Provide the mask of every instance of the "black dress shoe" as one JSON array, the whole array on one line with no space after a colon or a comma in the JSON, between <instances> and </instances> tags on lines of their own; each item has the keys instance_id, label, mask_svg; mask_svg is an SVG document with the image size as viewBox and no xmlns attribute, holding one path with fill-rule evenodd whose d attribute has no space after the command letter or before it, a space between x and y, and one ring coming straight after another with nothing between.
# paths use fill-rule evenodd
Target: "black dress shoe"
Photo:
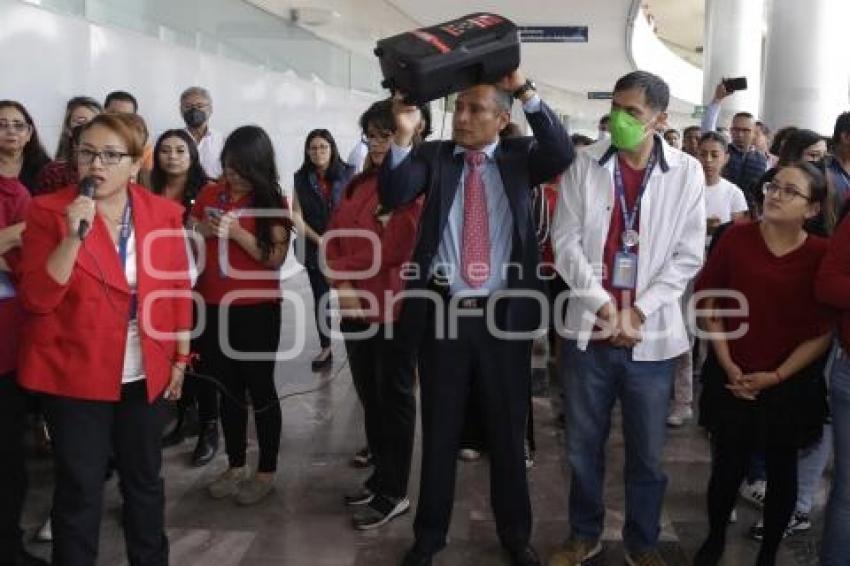
<instances>
[{"instance_id":1,"label":"black dress shoe","mask_svg":"<svg viewBox=\"0 0 850 566\"><path fill-rule=\"evenodd\" d=\"M434 553L421 550L414 546L406 553L402 562L402 566L431 566Z\"/></svg>"},{"instance_id":2,"label":"black dress shoe","mask_svg":"<svg viewBox=\"0 0 850 566\"><path fill-rule=\"evenodd\" d=\"M508 550L510 557L510 562L512 566L540 566L541 562L539 557L534 549L531 546L527 546L519 549L512 549Z\"/></svg>"},{"instance_id":3,"label":"black dress shoe","mask_svg":"<svg viewBox=\"0 0 850 566\"><path fill-rule=\"evenodd\" d=\"M50 566L49 562L38 557L21 548L15 554L8 562L6 559L0 559L0 566Z\"/></svg>"},{"instance_id":4,"label":"black dress shoe","mask_svg":"<svg viewBox=\"0 0 850 566\"><path fill-rule=\"evenodd\" d=\"M212 422L201 424L201 430L198 436L198 440L192 456L192 465L195 467L201 467L206 465L213 459L217 452L218 448L218 423L214 421Z\"/></svg>"}]
</instances>

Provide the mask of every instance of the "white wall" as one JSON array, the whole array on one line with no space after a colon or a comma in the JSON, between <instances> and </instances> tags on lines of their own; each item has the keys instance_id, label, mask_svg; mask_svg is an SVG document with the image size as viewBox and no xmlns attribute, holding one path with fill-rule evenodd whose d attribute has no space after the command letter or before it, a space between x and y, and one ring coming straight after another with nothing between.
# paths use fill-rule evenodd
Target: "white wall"
<instances>
[{"instance_id":1,"label":"white wall","mask_svg":"<svg viewBox=\"0 0 850 566\"><path fill-rule=\"evenodd\" d=\"M310 129L321 127L331 129L345 157L359 135L357 119L374 99L374 95L352 92L298 77L294 72L277 73L179 46L126 30L95 25L79 17L62 15L9 0L0 0L0 53L6 54L0 89L0 97L21 101L32 114L49 154L54 152L67 98L77 95L88 95L100 100L111 90L127 90L136 96L153 138L166 129L183 126L178 107L179 95L185 87L197 84L208 88L214 99L213 128L225 134L240 125L251 123L264 127L274 141L284 189L290 191L292 175L303 159L303 140Z\"/></svg>"}]
</instances>

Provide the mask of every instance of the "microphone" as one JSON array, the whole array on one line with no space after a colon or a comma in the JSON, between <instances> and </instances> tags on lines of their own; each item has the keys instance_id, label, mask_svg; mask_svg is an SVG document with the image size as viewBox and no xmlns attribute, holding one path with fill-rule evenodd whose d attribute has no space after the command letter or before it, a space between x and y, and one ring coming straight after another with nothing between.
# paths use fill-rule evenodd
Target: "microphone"
<instances>
[{"instance_id":1,"label":"microphone","mask_svg":"<svg viewBox=\"0 0 850 566\"><path fill-rule=\"evenodd\" d=\"M95 190L95 180L91 177L84 177L79 184L79 194L89 198L93 198ZM88 220L81 220L78 229L78 236L80 240L84 239L90 230L90 226Z\"/></svg>"}]
</instances>

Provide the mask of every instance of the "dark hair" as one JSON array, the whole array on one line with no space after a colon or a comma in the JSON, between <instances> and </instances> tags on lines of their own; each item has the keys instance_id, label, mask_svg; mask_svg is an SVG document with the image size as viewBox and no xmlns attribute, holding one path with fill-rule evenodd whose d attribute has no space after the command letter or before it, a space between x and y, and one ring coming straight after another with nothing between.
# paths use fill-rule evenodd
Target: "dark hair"
<instances>
[{"instance_id":1,"label":"dark hair","mask_svg":"<svg viewBox=\"0 0 850 566\"><path fill-rule=\"evenodd\" d=\"M419 107L424 124L423 129L419 136L423 141L429 137L433 133L432 124L432 115L431 110L429 104L425 103Z\"/></svg>"},{"instance_id":2,"label":"dark hair","mask_svg":"<svg viewBox=\"0 0 850 566\"><path fill-rule=\"evenodd\" d=\"M584 135L575 133L570 136L572 142L574 146L581 147L593 145L596 141L591 138Z\"/></svg>"},{"instance_id":3,"label":"dark hair","mask_svg":"<svg viewBox=\"0 0 850 566\"><path fill-rule=\"evenodd\" d=\"M306 175L311 172L314 172L316 168L309 156L309 146L313 139L320 138L326 141L330 146L331 152L331 156L326 175L329 180L334 181L342 175L346 164L340 157L337 145L331 133L326 129L314 129L308 133L304 145L304 158L302 164L295 175Z\"/></svg>"},{"instance_id":4,"label":"dark hair","mask_svg":"<svg viewBox=\"0 0 850 566\"><path fill-rule=\"evenodd\" d=\"M128 92L124 91L113 91L108 94L105 100L103 107L107 109L111 102L116 101L120 101L129 102L133 104L134 113L138 111L138 103L136 99L133 95Z\"/></svg>"},{"instance_id":5,"label":"dark hair","mask_svg":"<svg viewBox=\"0 0 850 566\"><path fill-rule=\"evenodd\" d=\"M104 113L97 116L90 121L79 128L79 138L88 130L96 126L102 126L112 131L121 138L127 147L127 153L133 160L137 160L143 157L146 140L146 130L143 122L140 117L135 115L115 113Z\"/></svg>"},{"instance_id":6,"label":"dark hair","mask_svg":"<svg viewBox=\"0 0 850 566\"><path fill-rule=\"evenodd\" d=\"M787 137L783 146L778 155L780 165L785 165L802 160L804 150L814 144L824 140L822 136L816 132L806 129L797 129Z\"/></svg>"},{"instance_id":7,"label":"dark hair","mask_svg":"<svg viewBox=\"0 0 850 566\"><path fill-rule=\"evenodd\" d=\"M154 147L153 160L153 166L150 176L151 189L153 193L162 195L167 183L167 175L161 165L159 156L161 147L165 140L172 138L178 138L185 142L189 150L190 163L184 188L182 203L187 213L201 188L209 182L208 178L200 162L199 154L194 140L189 133L182 129L172 129L164 132L158 139Z\"/></svg>"},{"instance_id":8,"label":"dark hair","mask_svg":"<svg viewBox=\"0 0 850 566\"><path fill-rule=\"evenodd\" d=\"M248 182L253 192L253 208L274 210L285 208L272 141L264 130L258 126L248 125L237 128L226 139L221 154L221 163L223 167L231 169ZM267 260L271 254L273 245L272 238L272 224L281 222L276 218L257 217L256 222L256 237L263 261Z\"/></svg>"},{"instance_id":9,"label":"dark hair","mask_svg":"<svg viewBox=\"0 0 850 566\"><path fill-rule=\"evenodd\" d=\"M835 123L832 141L836 147L841 142L840 138L842 133L850 133L850 112L844 112L838 116Z\"/></svg>"},{"instance_id":10,"label":"dark hair","mask_svg":"<svg viewBox=\"0 0 850 566\"><path fill-rule=\"evenodd\" d=\"M72 98L67 102L66 107L62 130L55 155L55 159L67 162L73 161L73 135L72 128L69 121L73 112L81 107L86 107L98 114L102 113L103 109L99 102L91 97L83 96L77 96Z\"/></svg>"},{"instance_id":11,"label":"dark hair","mask_svg":"<svg viewBox=\"0 0 850 566\"><path fill-rule=\"evenodd\" d=\"M769 149L769 152L774 155L779 155L786 140L791 134L797 130L797 128L793 126L789 126L778 130L774 136L772 143Z\"/></svg>"},{"instance_id":12,"label":"dark hair","mask_svg":"<svg viewBox=\"0 0 850 566\"><path fill-rule=\"evenodd\" d=\"M666 135L671 133L680 134L679 130L678 130L674 128L670 128L665 131L664 133L665 137Z\"/></svg>"},{"instance_id":13,"label":"dark hair","mask_svg":"<svg viewBox=\"0 0 850 566\"><path fill-rule=\"evenodd\" d=\"M654 110L661 112L666 111L668 107L670 98L670 92L669 87L663 79L651 73L644 71L634 71L620 78L616 83L614 88L614 92L620 92L637 88L641 90L644 94L647 105Z\"/></svg>"},{"instance_id":14,"label":"dark hair","mask_svg":"<svg viewBox=\"0 0 850 566\"><path fill-rule=\"evenodd\" d=\"M754 119L754 115L749 112L743 111L735 113L732 120L739 118Z\"/></svg>"},{"instance_id":15,"label":"dark hair","mask_svg":"<svg viewBox=\"0 0 850 566\"><path fill-rule=\"evenodd\" d=\"M359 118L359 125L362 132L365 135L370 124L383 131L395 132L395 121L392 109L392 101L389 99L374 102Z\"/></svg>"},{"instance_id":16,"label":"dark hair","mask_svg":"<svg viewBox=\"0 0 850 566\"><path fill-rule=\"evenodd\" d=\"M685 137L690 133L694 131L695 131L699 132L701 136L702 134L702 130L701 126L695 125L694 125L686 127L683 131L683 137Z\"/></svg>"},{"instance_id":17,"label":"dark hair","mask_svg":"<svg viewBox=\"0 0 850 566\"><path fill-rule=\"evenodd\" d=\"M609 114L605 114L599 119L598 124L602 124L609 123L610 121L610 116Z\"/></svg>"},{"instance_id":18,"label":"dark hair","mask_svg":"<svg viewBox=\"0 0 850 566\"><path fill-rule=\"evenodd\" d=\"M756 125L761 131L764 136L769 136L771 132L771 129L763 122L759 120L760 121L756 121Z\"/></svg>"},{"instance_id":19,"label":"dark hair","mask_svg":"<svg viewBox=\"0 0 850 566\"><path fill-rule=\"evenodd\" d=\"M701 135L699 143L700 144L711 141L720 144L724 152L728 152L728 143L725 137L721 134L712 130Z\"/></svg>"},{"instance_id":20,"label":"dark hair","mask_svg":"<svg viewBox=\"0 0 850 566\"><path fill-rule=\"evenodd\" d=\"M23 147L22 157L23 161L19 177L19 181L31 191L35 185L36 177L43 167L51 161L39 138L38 133L31 115L21 103L11 100L0 100L0 109L5 108L13 108L23 115L25 123L30 127L31 132L30 141Z\"/></svg>"}]
</instances>

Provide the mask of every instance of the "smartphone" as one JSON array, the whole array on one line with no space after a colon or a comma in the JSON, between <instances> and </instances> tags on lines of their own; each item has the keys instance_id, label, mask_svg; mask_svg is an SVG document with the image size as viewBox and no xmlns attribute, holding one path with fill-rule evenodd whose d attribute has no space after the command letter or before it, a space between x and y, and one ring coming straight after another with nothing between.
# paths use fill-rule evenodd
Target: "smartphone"
<instances>
[{"instance_id":1,"label":"smartphone","mask_svg":"<svg viewBox=\"0 0 850 566\"><path fill-rule=\"evenodd\" d=\"M723 84L726 90L731 93L736 91L747 90L748 86L747 77L738 77L736 78L724 79Z\"/></svg>"}]
</instances>

